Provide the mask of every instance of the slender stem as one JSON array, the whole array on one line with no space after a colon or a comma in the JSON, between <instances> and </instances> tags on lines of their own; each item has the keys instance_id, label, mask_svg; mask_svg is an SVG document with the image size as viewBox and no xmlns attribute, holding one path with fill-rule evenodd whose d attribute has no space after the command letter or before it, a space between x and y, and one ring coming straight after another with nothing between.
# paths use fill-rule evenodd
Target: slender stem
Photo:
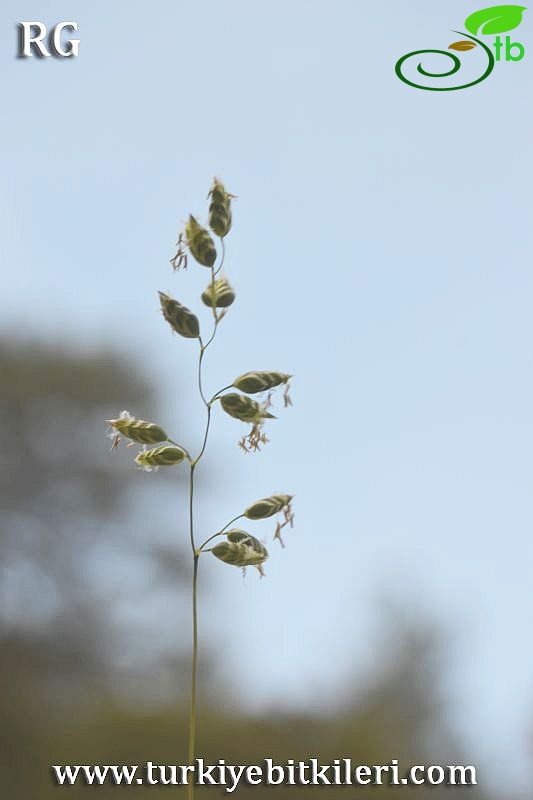
<instances>
[{"instance_id":1,"label":"slender stem","mask_svg":"<svg viewBox=\"0 0 533 800\"><path fill-rule=\"evenodd\" d=\"M203 441L200 452L194 461L194 466L198 463L202 457L206 449L210 426L211 416L211 403L207 400L203 390L202 377L202 366L204 355L209 345L213 340L216 333L217 323L215 322L213 333L211 337L205 345L204 345L200 337L200 352L198 364L198 386L200 395L207 411L206 424Z\"/></svg>"},{"instance_id":2,"label":"slender stem","mask_svg":"<svg viewBox=\"0 0 533 800\"><path fill-rule=\"evenodd\" d=\"M213 403L221 394L229 389L233 388L233 385L229 385L224 387L218 391L213 395L209 401L209 405L212 405Z\"/></svg>"},{"instance_id":3,"label":"slender stem","mask_svg":"<svg viewBox=\"0 0 533 800\"><path fill-rule=\"evenodd\" d=\"M207 349L212 342L215 336L219 320L218 321L218 317L215 321L215 325L211 336L208 340L203 347L204 351Z\"/></svg>"},{"instance_id":4,"label":"slender stem","mask_svg":"<svg viewBox=\"0 0 533 800\"><path fill-rule=\"evenodd\" d=\"M197 596L198 568L199 555L195 553L193 567L192 603L193 627L193 643L192 666L190 716L188 748L188 761L189 765L194 765L195 757L196 715L197 673L198 647L198 629ZM194 776L187 784L187 795L189 800L193 800L194 796ZM191 476L195 468L191 467Z\"/></svg>"},{"instance_id":5,"label":"slender stem","mask_svg":"<svg viewBox=\"0 0 533 800\"><path fill-rule=\"evenodd\" d=\"M206 426L202 446L199 454L193 463L196 465L203 455L206 449L209 432L210 427L211 415L211 406L207 403L207 415Z\"/></svg>"},{"instance_id":6,"label":"slender stem","mask_svg":"<svg viewBox=\"0 0 533 800\"><path fill-rule=\"evenodd\" d=\"M199 392L203 402L206 405L208 405L208 401L207 401L203 391L202 380L202 364L204 355L206 350L213 338L213 337L204 345L201 337L199 337L200 351L198 365L198 371L197 376Z\"/></svg>"},{"instance_id":7,"label":"slender stem","mask_svg":"<svg viewBox=\"0 0 533 800\"><path fill-rule=\"evenodd\" d=\"M194 537L194 476L196 463L192 462L190 467L189 490L189 527L191 548L193 553L193 556L196 555L196 549Z\"/></svg>"},{"instance_id":8,"label":"slender stem","mask_svg":"<svg viewBox=\"0 0 533 800\"><path fill-rule=\"evenodd\" d=\"M214 400L208 401L203 390L202 369L205 352L215 338L219 321L216 309L214 293L215 271L211 267L211 282L213 297L213 309L214 322L212 334L205 344L198 336L200 348L198 363L198 387L200 396L206 408L207 413L205 430L202 445L199 453L193 461L189 456L190 463L189 496L189 519L190 541L193 558L192 601L192 648L191 687L188 748L188 764L194 766L196 751L196 721L198 642L198 605L197 601L198 587L198 568L201 549L196 548L194 536L194 479L196 466L203 456L207 445L211 418L211 404ZM187 794L188 800L194 800L194 776L187 782ZM217 272L222 266L224 259L224 244L222 239L222 260Z\"/></svg>"},{"instance_id":9,"label":"slender stem","mask_svg":"<svg viewBox=\"0 0 533 800\"><path fill-rule=\"evenodd\" d=\"M217 275L221 270L223 266L225 258L225 245L224 238L220 237L221 249L221 261L218 267L214 273L214 275Z\"/></svg>"},{"instance_id":10,"label":"slender stem","mask_svg":"<svg viewBox=\"0 0 533 800\"><path fill-rule=\"evenodd\" d=\"M230 525L242 518L245 515L241 514L231 520L220 530L212 535L201 544L198 551L203 551L203 549L210 541L219 536L224 534L224 533Z\"/></svg>"}]
</instances>

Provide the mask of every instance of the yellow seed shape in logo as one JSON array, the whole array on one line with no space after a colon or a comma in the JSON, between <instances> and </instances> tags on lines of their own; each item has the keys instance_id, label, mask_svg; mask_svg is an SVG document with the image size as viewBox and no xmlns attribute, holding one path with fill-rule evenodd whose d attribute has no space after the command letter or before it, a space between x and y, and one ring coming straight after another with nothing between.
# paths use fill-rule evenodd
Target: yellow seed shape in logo
<instances>
[{"instance_id":1,"label":"yellow seed shape in logo","mask_svg":"<svg viewBox=\"0 0 533 800\"><path fill-rule=\"evenodd\" d=\"M458 51L467 51L472 49L478 46L474 42L466 40L462 40L454 43L447 48Z\"/></svg>"}]
</instances>

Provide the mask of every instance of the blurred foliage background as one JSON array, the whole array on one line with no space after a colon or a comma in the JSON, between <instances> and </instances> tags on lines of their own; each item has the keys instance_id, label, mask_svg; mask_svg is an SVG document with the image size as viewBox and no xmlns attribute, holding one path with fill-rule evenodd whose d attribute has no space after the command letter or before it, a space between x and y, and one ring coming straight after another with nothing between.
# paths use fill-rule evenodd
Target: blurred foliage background
<instances>
[{"instance_id":1,"label":"blurred foliage background","mask_svg":"<svg viewBox=\"0 0 533 800\"><path fill-rule=\"evenodd\" d=\"M157 415L157 399L122 354L74 350L12 339L1 344L3 458L1 463L0 572L1 700L0 756L3 794L11 800L85 795L83 785L59 789L51 779L50 764L184 763L187 725L189 613L187 552L180 551L172 514L179 471L163 472L157 484L145 481L138 470L116 470L114 460L131 456L123 445L113 454L103 435L105 419L115 415L125 400L147 419ZM211 764L224 757L228 762L254 764L269 756L279 761L317 757L324 761L350 756L357 763L385 763L396 757L403 763L469 763L468 757L450 734L439 692L439 653L445 644L422 625L417 629L407 625L382 646L383 660L358 688L339 687L339 703L325 716L310 707L306 714L288 715L279 708L255 717L238 706L239 682L254 678L235 674L233 685L222 686L217 672L218 652L204 653L201 675L203 700L199 728L199 751ZM403 791L403 797L448 797L452 789L423 787ZM99 787L99 797L115 797L125 791L145 792L147 787ZM286 788L241 787L239 797L262 797L265 792L286 792ZM489 797L481 785L474 789L453 789L454 796ZM325 788L291 788L291 794L326 795ZM354 789L327 788L328 798ZM388 788L372 787L372 796L383 796ZM198 793L225 794L221 788L212 787ZM272 640L273 653L281 646ZM357 630L344 632L356 638Z\"/></svg>"}]
</instances>

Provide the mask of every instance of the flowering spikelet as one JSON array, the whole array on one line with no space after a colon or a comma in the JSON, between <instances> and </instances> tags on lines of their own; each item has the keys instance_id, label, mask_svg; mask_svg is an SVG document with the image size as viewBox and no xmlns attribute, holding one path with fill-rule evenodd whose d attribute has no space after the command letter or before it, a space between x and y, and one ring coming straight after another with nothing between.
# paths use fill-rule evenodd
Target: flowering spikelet
<instances>
[{"instance_id":1,"label":"flowering spikelet","mask_svg":"<svg viewBox=\"0 0 533 800\"><path fill-rule=\"evenodd\" d=\"M225 308L230 306L235 301L235 293L226 279L222 277L215 280L214 283L210 283L201 296L202 301L207 307Z\"/></svg>"},{"instance_id":2,"label":"flowering spikelet","mask_svg":"<svg viewBox=\"0 0 533 800\"><path fill-rule=\"evenodd\" d=\"M254 394L272 389L282 384L287 384L289 379L293 376L279 372L248 372L236 378L233 382L232 386L248 394Z\"/></svg>"},{"instance_id":3,"label":"flowering spikelet","mask_svg":"<svg viewBox=\"0 0 533 800\"><path fill-rule=\"evenodd\" d=\"M244 422L259 424L266 419L275 419L275 416L268 412L265 407L248 397L235 393L231 393L220 397L220 402L225 412L231 416Z\"/></svg>"},{"instance_id":4,"label":"flowering spikelet","mask_svg":"<svg viewBox=\"0 0 533 800\"><path fill-rule=\"evenodd\" d=\"M170 466L178 464L188 457L187 453L182 447L168 445L148 450L143 450L136 456L135 461L138 465L146 471L151 471L155 468L156 469L160 466Z\"/></svg>"},{"instance_id":5,"label":"flowering spikelet","mask_svg":"<svg viewBox=\"0 0 533 800\"><path fill-rule=\"evenodd\" d=\"M219 559L224 562L238 567L257 566L261 565L268 557L268 552L262 543L257 539L246 532L238 529L233 529L227 533L227 537L228 541L220 543L213 547L211 552Z\"/></svg>"},{"instance_id":6,"label":"flowering spikelet","mask_svg":"<svg viewBox=\"0 0 533 800\"><path fill-rule=\"evenodd\" d=\"M134 418L128 411L122 411L117 419L106 420L114 431L111 436L119 434L135 442L143 444L152 444L167 441L168 437L165 431L159 425Z\"/></svg>"},{"instance_id":7,"label":"flowering spikelet","mask_svg":"<svg viewBox=\"0 0 533 800\"><path fill-rule=\"evenodd\" d=\"M252 520L259 520L268 518L289 507L292 499L292 495L280 495L271 496L257 501L251 505L243 512L243 516Z\"/></svg>"},{"instance_id":8,"label":"flowering spikelet","mask_svg":"<svg viewBox=\"0 0 533 800\"><path fill-rule=\"evenodd\" d=\"M199 338L199 323L197 318L190 310L168 295L159 291L159 295L163 316L175 332L187 338Z\"/></svg>"},{"instance_id":9,"label":"flowering spikelet","mask_svg":"<svg viewBox=\"0 0 533 800\"><path fill-rule=\"evenodd\" d=\"M213 241L208 231L200 225L191 214L185 229L185 234L188 246L191 253L197 262L206 267L212 267L216 260L216 249Z\"/></svg>"},{"instance_id":10,"label":"flowering spikelet","mask_svg":"<svg viewBox=\"0 0 533 800\"><path fill-rule=\"evenodd\" d=\"M209 193L210 200L209 211L209 226L216 235L222 238L226 236L230 231L232 222L231 203L232 196L225 189L223 185L219 180L215 178L211 189Z\"/></svg>"}]
</instances>

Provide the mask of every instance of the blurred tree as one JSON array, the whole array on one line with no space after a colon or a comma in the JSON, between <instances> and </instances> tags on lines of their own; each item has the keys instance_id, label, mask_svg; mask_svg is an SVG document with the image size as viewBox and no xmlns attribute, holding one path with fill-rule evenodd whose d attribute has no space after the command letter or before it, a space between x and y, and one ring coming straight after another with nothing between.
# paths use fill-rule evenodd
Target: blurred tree
<instances>
[{"instance_id":1,"label":"blurred tree","mask_svg":"<svg viewBox=\"0 0 533 800\"><path fill-rule=\"evenodd\" d=\"M78 352L31 342L10 341L0 344L0 372L2 376L0 411L3 434L3 457L0 467L0 636L38 647L40 674L63 700L70 689L78 699L120 672L122 687L148 662L171 674L162 656L175 663L178 638L154 627L158 609L178 612L178 584L184 580L177 551L177 532L162 511L140 516L139 508L165 508L153 498L171 489L165 478L171 478L174 492L179 471L150 484L132 466L132 450L110 454L104 435L105 419L117 415L125 402L140 416L151 418L154 413L154 399L145 382L121 355L107 352Z\"/></svg>"},{"instance_id":2,"label":"blurred tree","mask_svg":"<svg viewBox=\"0 0 533 800\"><path fill-rule=\"evenodd\" d=\"M305 760L315 757L325 764L336 758L350 757L354 764L387 764L394 758L399 759L402 771L415 764L468 764L473 762L450 737L438 698L438 641L433 633L413 628L396 632L393 641L386 641L380 649L380 658L355 693L345 686L344 695L334 711L328 714L289 715L281 710L262 717L247 716L238 708L213 707L200 721L199 751L208 764L216 764L221 757L231 764L260 764L269 756L282 765L289 758ZM186 717L163 709L141 713L109 706L98 710L82 725L75 725L48 744L51 763L88 764L142 764L149 759L158 764L186 763ZM479 785L472 787L414 786L403 789L386 785L368 787L282 786L276 787L240 785L236 792L244 800L257 800L275 793L280 797L296 796L337 798L352 796L384 798L394 791L399 797L441 800L448 798L487 800L491 797L483 786L483 775L481 769L478 773ZM132 787L110 786L99 787L99 795L105 800L131 792ZM199 796L226 796L222 787L205 787L197 790ZM57 790L51 781L48 789L43 782L40 798L52 798ZM136 794L164 791L169 788L136 786ZM75 786L68 789L72 798L84 797L85 787Z\"/></svg>"}]
</instances>

